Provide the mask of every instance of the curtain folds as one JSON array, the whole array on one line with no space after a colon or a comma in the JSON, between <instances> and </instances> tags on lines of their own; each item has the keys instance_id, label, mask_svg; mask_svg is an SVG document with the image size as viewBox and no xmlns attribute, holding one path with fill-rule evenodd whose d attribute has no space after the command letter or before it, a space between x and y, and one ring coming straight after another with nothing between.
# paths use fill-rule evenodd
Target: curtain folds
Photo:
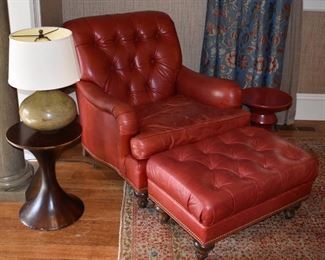
<instances>
[{"instance_id":1,"label":"curtain folds","mask_svg":"<svg viewBox=\"0 0 325 260\"><path fill-rule=\"evenodd\" d=\"M292 0L209 0L208 1L204 39L202 51L200 72L205 74L221 78L234 79L244 88L262 86L280 89L292 95L295 100L296 89L293 85L295 80L292 73L296 72L296 52L299 48L297 41L299 26L297 25L301 19L299 16L301 0L295 0L292 5ZM281 113L279 123L293 122L295 106L287 114ZM294 46L294 53L285 54L286 41L290 49ZM286 39L289 22L289 18L292 27L289 32L290 39ZM281 85L283 67L285 63L284 81ZM290 19L291 6L295 9L294 15Z\"/></svg>"},{"instance_id":2,"label":"curtain folds","mask_svg":"<svg viewBox=\"0 0 325 260\"><path fill-rule=\"evenodd\" d=\"M292 4L286 41L286 50L284 55L283 70L282 76L281 85L280 89L290 94L293 98L293 103L289 110L278 113L277 112L278 124L293 124L295 116L296 110L296 96L298 85L299 78L301 49L302 29L302 24L303 0L294 0Z\"/></svg>"}]
</instances>

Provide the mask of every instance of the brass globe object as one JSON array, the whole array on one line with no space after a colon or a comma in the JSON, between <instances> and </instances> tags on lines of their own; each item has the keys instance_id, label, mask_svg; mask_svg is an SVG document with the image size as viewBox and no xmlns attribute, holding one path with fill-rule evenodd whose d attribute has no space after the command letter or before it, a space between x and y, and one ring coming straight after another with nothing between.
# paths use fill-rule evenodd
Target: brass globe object
<instances>
[{"instance_id":1,"label":"brass globe object","mask_svg":"<svg viewBox=\"0 0 325 260\"><path fill-rule=\"evenodd\" d=\"M59 129L64 127L71 123L75 119L76 115L76 107L75 103L72 98L63 92L58 90L50 90L48 91L37 91L30 96L25 99L21 104L19 110L20 117L24 124L31 128L41 131L50 131Z\"/></svg>"}]
</instances>

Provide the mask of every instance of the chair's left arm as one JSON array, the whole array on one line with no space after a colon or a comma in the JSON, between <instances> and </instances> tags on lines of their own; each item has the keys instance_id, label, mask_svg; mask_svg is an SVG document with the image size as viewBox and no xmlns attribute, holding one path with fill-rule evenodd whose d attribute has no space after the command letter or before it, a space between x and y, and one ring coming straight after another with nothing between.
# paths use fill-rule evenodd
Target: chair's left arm
<instances>
[{"instance_id":1,"label":"chair's left arm","mask_svg":"<svg viewBox=\"0 0 325 260\"><path fill-rule=\"evenodd\" d=\"M195 72L183 66L179 72L176 84L178 94L181 94L192 98L202 103L208 104L220 108L236 108L240 107L241 103L241 98L242 92L239 85L235 81L231 80L221 79L206 76Z\"/></svg>"}]
</instances>

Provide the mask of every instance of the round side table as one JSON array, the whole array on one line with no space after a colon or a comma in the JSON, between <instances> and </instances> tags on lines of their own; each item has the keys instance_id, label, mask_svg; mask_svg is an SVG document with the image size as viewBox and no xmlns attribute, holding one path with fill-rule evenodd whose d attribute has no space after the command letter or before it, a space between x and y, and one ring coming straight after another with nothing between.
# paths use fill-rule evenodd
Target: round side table
<instances>
[{"instance_id":1,"label":"round side table","mask_svg":"<svg viewBox=\"0 0 325 260\"><path fill-rule=\"evenodd\" d=\"M73 223L80 218L84 210L84 206L82 201L74 195L68 194L61 188L56 179L55 166L56 159L64 147L79 139L81 134L81 127L79 123L75 121L69 125L56 131L48 132L43 132L32 129L26 126L21 122L16 124L9 128L6 134L7 141L16 148L26 149L32 152L39 163L39 167L26 194L26 201L20 210L19 216L22 223L30 228L40 230L57 230Z\"/></svg>"},{"instance_id":2,"label":"round side table","mask_svg":"<svg viewBox=\"0 0 325 260\"><path fill-rule=\"evenodd\" d=\"M277 119L275 113L286 110L292 105L292 97L288 94L284 92L277 89L271 88L255 87L257 88L248 88L243 90L243 104L248 106L251 112L251 123L254 125L269 129L275 126Z\"/></svg>"}]
</instances>

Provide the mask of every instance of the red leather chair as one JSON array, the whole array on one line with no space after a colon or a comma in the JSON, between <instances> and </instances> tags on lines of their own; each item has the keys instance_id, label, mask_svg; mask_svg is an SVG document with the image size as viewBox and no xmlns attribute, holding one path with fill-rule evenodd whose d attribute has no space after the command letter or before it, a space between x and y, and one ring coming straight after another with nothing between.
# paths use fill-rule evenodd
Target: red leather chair
<instances>
[{"instance_id":1,"label":"red leather chair","mask_svg":"<svg viewBox=\"0 0 325 260\"><path fill-rule=\"evenodd\" d=\"M166 13L152 11L140 12L81 18L67 22L64 26L72 30L81 69L82 77L76 88L82 128L82 143L85 150L96 159L113 167L128 182L133 186L139 199L139 206L145 206L147 185L146 166L148 158L152 155L180 145L194 142L213 135L219 134L231 129L248 125L249 121L249 113L241 110L241 90L235 81L212 78L201 75L183 66L180 46L173 22Z\"/></svg>"}]
</instances>

